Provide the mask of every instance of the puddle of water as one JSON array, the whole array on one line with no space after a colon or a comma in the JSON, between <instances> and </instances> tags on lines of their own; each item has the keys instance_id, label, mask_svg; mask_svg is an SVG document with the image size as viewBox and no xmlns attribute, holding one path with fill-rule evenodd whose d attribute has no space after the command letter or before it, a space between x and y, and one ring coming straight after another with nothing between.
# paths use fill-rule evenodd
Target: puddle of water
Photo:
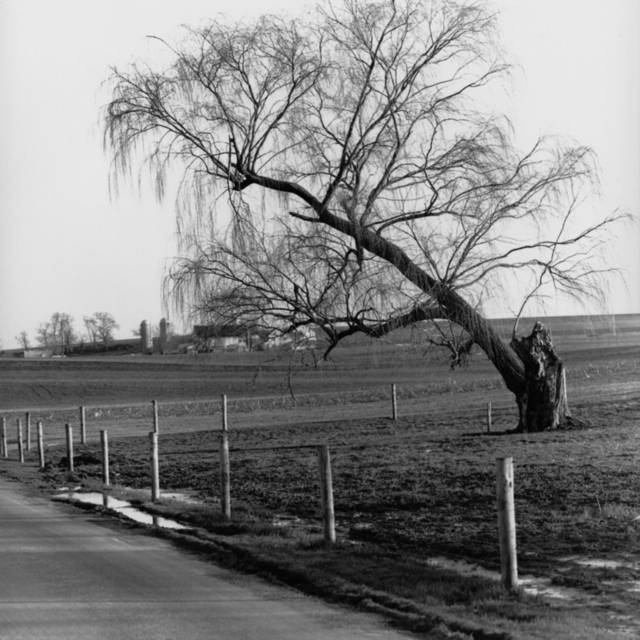
<instances>
[{"instance_id":1,"label":"puddle of water","mask_svg":"<svg viewBox=\"0 0 640 640\"><path fill-rule=\"evenodd\" d=\"M302 521L296 516L280 514L276 514L272 519L272 526L285 527L300 523Z\"/></svg>"},{"instance_id":2,"label":"puddle of water","mask_svg":"<svg viewBox=\"0 0 640 640\"><path fill-rule=\"evenodd\" d=\"M528 594L557 600L577 602L589 602L593 604L599 604L600 600L577 588L554 586L549 578L524 575L519 577L519 586ZM426 560L427 565L448 569L465 576L475 576L500 582L501 577L499 573L462 560L454 560L442 557L433 557ZM639 563L633 562L624 562L620 560L609 560L572 556L560 559L564 562L572 562L579 565L597 568L637 568ZM614 584L625 593L640 593L640 581L621 581Z\"/></svg>"},{"instance_id":3,"label":"puddle of water","mask_svg":"<svg viewBox=\"0 0 640 640\"><path fill-rule=\"evenodd\" d=\"M60 501L73 502L78 502L100 506L120 514L129 519L138 523L174 530L183 530L188 529L188 527L170 519L146 513L132 506L129 502L112 497L105 493L93 492L64 491L54 495L51 499Z\"/></svg>"},{"instance_id":4,"label":"puddle of water","mask_svg":"<svg viewBox=\"0 0 640 640\"><path fill-rule=\"evenodd\" d=\"M598 559L586 559L582 560L575 560L574 562L579 565L588 567L593 568L602 568L617 569L625 566L625 564L618 561Z\"/></svg>"},{"instance_id":5,"label":"puddle of water","mask_svg":"<svg viewBox=\"0 0 640 640\"><path fill-rule=\"evenodd\" d=\"M520 576L518 584L527 594L562 600L574 600L585 595L577 590L552 586L550 579L540 578L532 576ZM465 576L475 576L499 582L501 580L501 576L498 572L489 570L475 564L460 560L453 560L442 557L433 557L426 560L427 564L441 568L448 569Z\"/></svg>"},{"instance_id":6,"label":"puddle of water","mask_svg":"<svg viewBox=\"0 0 640 640\"><path fill-rule=\"evenodd\" d=\"M426 563L433 567L448 569L466 576L474 576L497 581L500 581L501 577L498 573L484 568L478 565L461 560L454 560L442 557L431 557L426 560Z\"/></svg>"},{"instance_id":7,"label":"puddle of water","mask_svg":"<svg viewBox=\"0 0 640 640\"><path fill-rule=\"evenodd\" d=\"M189 495L190 494L175 492L168 492L162 491L162 498L193 505L201 505L202 501Z\"/></svg>"},{"instance_id":8,"label":"puddle of water","mask_svg":"<svg viewBox=\"0 0 640 640\"><path fill-rule=\"evenodd\" d=\"M540 578L532 576L522 576L519 580L519 584L527 594L559 600L576 602L587 597L585 593L574 589L563 587L552 586L550 580L545 578Z\"/></svg>"},{"instance_id":9,"label":"puddle of water","mask_svg":"<svg viewBox=\"0 0 640 640\"><path fill-rule=\"evenodd\" d=\"M560 559L561 562L567 563L571 563L590 568L595 568L618 569L622 568L636 570L640 570L640 561L617 559L586 558L579 556L568 556Z\"/></svg>"}]
</instances>

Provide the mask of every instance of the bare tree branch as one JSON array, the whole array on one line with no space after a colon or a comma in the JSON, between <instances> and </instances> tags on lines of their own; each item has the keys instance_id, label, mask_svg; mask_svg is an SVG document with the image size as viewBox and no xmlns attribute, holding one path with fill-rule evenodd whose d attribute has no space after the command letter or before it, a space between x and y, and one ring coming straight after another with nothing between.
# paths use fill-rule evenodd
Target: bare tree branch
<instances>
[{"instance_id":1,"label":"bare tree branch","mask_svg":"<svg viewBox=\"0 0 640 640\"><path fill-rule=\"evenodd\" d=\"M525 395L526 371L518 352L503 342L477 308L481 299L511 288L525 292L518 317L531 299L555 291L581 297L600 292L611 269L596 256L607 230L623 217L617 212L581 226L579 212L598 179L592 150L554 138L541 138L525 152L515 148L508 118L479 112L477 98L509 72L495 35L496 18L482 2L434 0L338 0L295 22L272 16L238 24L214 21L204 28L187 30L184 43L170 47L175 62L160 72L141 65L112 72L113 96L105 111L104 146L112 152L114 185L136 165L150 170L161 198L170 171L182 176L177 196L181 257L168 274L166 293L180 306L201 317L213 314L244 325L269 326L283 333L314 324L326 334L330 349L355 332L377 337L413 323L439 317L461 328L461 333L441 335L437 341L462 357L475 343L484 351L518 399Z\"/></svg>"}]
</instances>

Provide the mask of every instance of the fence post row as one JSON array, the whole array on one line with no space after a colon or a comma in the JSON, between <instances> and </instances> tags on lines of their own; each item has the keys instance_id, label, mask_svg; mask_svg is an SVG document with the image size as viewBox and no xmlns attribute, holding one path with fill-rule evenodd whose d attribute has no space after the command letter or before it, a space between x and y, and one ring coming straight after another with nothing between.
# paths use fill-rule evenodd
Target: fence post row
<instances>
[{"instance_id":1,"label":"fence post row","mask_svg":"<svg viewBox=\"0 0 640 640\"><path fill-rule=\"evenodd\" d=\"M71 425L68 423L65 424L66 439L66 443L68 463L68 470L72 473L74 470L74 462L73 455L74 457L73 436L73 431Z\"/></svg>"},{"instance_id":2,"label":"fence post row","mask_svg":"<svg viewBox=\"0 0 640 640\"><path fill-rule=\"evenodd\" d=\"M231 500L230 477L230 467L229 444L227 414L227 398L225 394L222 395L222 426L220 440L220 489L221 511L224 521L230 521L231 517Z\"/></svg>"},{"instance_id":3,"label":"fence post row","mask_svg":"<svg viewBox=\"0 0 640 640\"><path fill-rule=\"evenodd\" d=\"M20 463L24 463L24 446L23 439L22 420L18 417L16 422L17 430L18 452L18 459Z\"/></svg>"},{"instance_id":4,"label":"fence post row","mask_svg":"<svg viewBox=\"0 0 640 640\"><path fill-rule=\"evenodd\" d=\"M518 585L518 578L516 544L516 529L515 518L513 458L497 458L497 497L499 540L500 550L502 585L507 592L512 592L516 590Z\"/></svg>"},{"instance_id":5,"label":"fence post row","mask_svg":"<svg viewBox=\"0 0 640 640\"><path fill-rule=\"evenodd\" d=\"M79 406L79 410L80 430L81 444L86 444L86 414L84 406Z\"/></svg>"},{"instance_id":6,"label":"fence post row","mask_svg":"<svg viewBox=\"0 0 640 640\"><path fill-rule=\"evenodd\" d=\"M150 432L149 436L151 447L151 499L154 503L159 499L160 495L159 470L158 434L157 432Z\"/></svg>"},{"instance_id":7,"label":"fence post row","mask_svg":"<svg viewBox=\"0 0 640 640\"><path fill-rule=\"evenodd\" d=\"M502 587L512 593L518 587L513 458L497 458L496 465L497 479L496 488ZM332 544L336 542L335 517L330 454L328 445L322 445L317 448L319 464L324 540ZM227 405L227 395L221 395L222 419L220 454L220 477L221 511L226 522L231 519L230 462ZM151 447L151 473L152 477L151 500L156 502L160 496L158 436L158 402L153 400L153 421L154 431L149 434ZM110 485L108 431L100 430L102 456L102 479L105 486ZM65 423L68 470L74 472L73 430L70 423ZM43 422L37 421L37 443L40 468L45 468ZM4 416L0 419L0 455L5 458L9 457L7 441L6 420ZM16 418L18 459L24 464L24 438L21 418ZM396 384L391 384L393 420L397 419L397 397ZM80 419L82 442L86 442L85 421L85 408L80 406ZM487 433L492 429L492 402L488 401L486 412ZM27 451L30 446L30 412L26 412Z\"/></svg>"},{"instance_id":8,"label":"fence post row","mask_svg":"<svg viewBox=\"0 0 640 640\"><path fill-rule=\"evenodd\" d=\"M331 544L336 543L334 502L333 497L332 474L329 449L328 445L322 445L318 447L318 453L320 477L321 501L323 517L324 541Z\"/></svg>"},{"instance_id":9,"label":"fence post row","mask_svg":"<svg viewBox=\"0 0 640 640\"><path fill-rule=\"evenodd\" d=\"M101 430L100 433L101 446L102 460L102 478L104 486L109 486L110 482L109 469L109 459L108 438L108 434L107 430Z\"/></svg>"},{"instance_id":10,"label":"fence post row","mask_svg":"<svg viewBox=\"0 0 640 640\"><path fill-rule=\"evenodd\" d=\"M6 459L8 456L7 442L6 423L6 418L3 416L1 419L1 429L0 450L1 448L0 455Z\"/></svg>"},{"instance_id":11,"label":"fence post row","mask_svg":"<svg viewBox=\"0 0 640 640\"><path fill-rule=\"evenodd\" d=\"M39 465L40 469L44 469L45 465L44 444L43 424L41 421L37 421L37 444L39 461Z\"/></svg>"}]
</instances>

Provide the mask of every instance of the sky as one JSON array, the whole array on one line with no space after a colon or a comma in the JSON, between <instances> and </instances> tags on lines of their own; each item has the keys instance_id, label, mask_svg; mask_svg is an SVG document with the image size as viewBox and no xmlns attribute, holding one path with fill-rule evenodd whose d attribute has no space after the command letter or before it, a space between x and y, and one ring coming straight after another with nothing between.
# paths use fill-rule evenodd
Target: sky
<instances>
[{"instance_id":1,"label":"sky","mask_svg":"<svg viewBox=\"0 0 640 640\"><path fill-rule=\"evenodd\" d=\"M17 347L15 337L24 329L34 341L36 328L56 311L70 313L81 331L83 317L97 311L109 311L120 325L118 337L129 337L144 318L154 325L165 315L161 293L162 273L176 253L175 220L171 201L157 203L150 189L124 184L115 199L108 194L109 159L102 149L100 111L109 97L104 83L112 65L123 67L136 60L156 60L160 45L146 35L176 38L181 24L199 24L219 12L235 17L259 15L266 5L254 0L179 0L114 0L100 3L83 0L0 0L0 300L0 349ZM503 45L509 60L516 64L510 88L499 108L512 118L519 143L525 146L542 134L563 134L592 147L598 155L601 171L600 198L589 203L594 216L606 214L617 207L640 216L640 1L626 0L486 0L499 11ZM546 310L550 313L640 312L640 224L626 226L609 248L610 263L624 271L626 283L613 282L605 309L580 308L562 301ZM268 3L269 11L300 11L300 1L284 0Z\"/></svg>"}]
</instances>

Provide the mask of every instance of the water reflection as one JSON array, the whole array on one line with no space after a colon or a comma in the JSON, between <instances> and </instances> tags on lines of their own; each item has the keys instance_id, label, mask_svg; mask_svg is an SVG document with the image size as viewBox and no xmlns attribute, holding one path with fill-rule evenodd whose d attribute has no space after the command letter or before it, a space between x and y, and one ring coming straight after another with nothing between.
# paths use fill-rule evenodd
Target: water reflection
<instances>
[{"instance_id":1,"label":"water reflection","mask_svg":"<svg viewBox=\"0 0 640 640\"><path fill-rule=\"evenodd\" d=\"M114 497L105 492L91 492L63 491L54 495L52 499L54 500L70 502L77 502L99 506L124 516L129 519L138 523L167 529L178 530L183 530L188 529L188 527L170 519L146 513L134 507L129 502Z\"/></svg>"}]
</instances>

